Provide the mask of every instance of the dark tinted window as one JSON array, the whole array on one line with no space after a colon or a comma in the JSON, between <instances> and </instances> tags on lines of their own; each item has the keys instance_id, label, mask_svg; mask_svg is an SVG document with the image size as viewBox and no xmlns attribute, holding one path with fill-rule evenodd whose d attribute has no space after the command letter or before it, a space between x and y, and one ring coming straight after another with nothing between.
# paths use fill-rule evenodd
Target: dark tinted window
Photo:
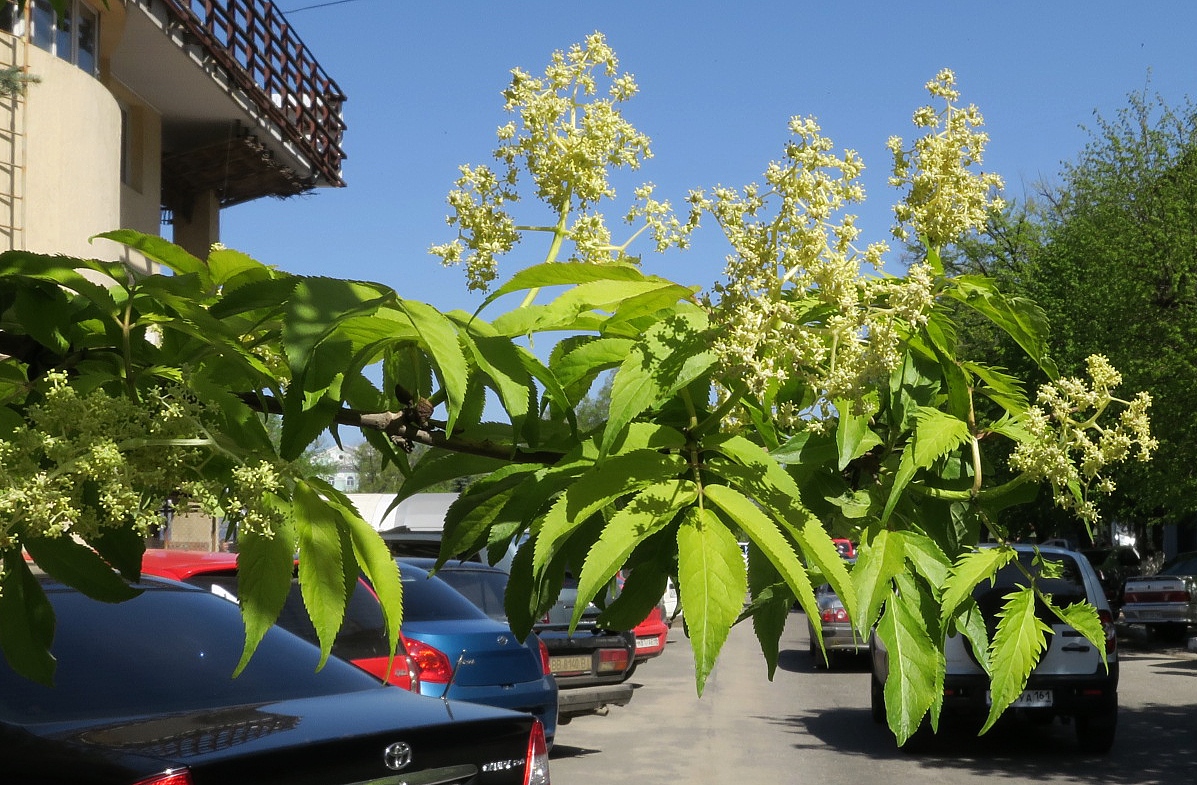
<instances>
[{"instance_id":1,"label":"dark tinted window","mask_svg":"<svg viewBox=\"0 0 1197 785\"><path fill-rule=\"evenodd\" d=\"M507 582L507 574L500 571L480 570L465 568L444 568L436 574L489 616L496 619L505 620L504 596Z\"/></svg>"},{"instance_id":2,"label":"dark tinted window","mask_svg":"<svg viewBox=\"0 0 1197 785\"><path fill-rule=\"evenodd\" d=\"M1087 598L1079 567L1074 557L1067 555L1054 555L1042 557L1060 564L1060 576L1055 578L1038 578L1037 584L1042 591L1053 596L1055 603L1062 606L1074 601L1081 601ZM1040 566L1034 562L1035 554L1027 552L1019 552L1017 562L1012 562L999 570L992 585L984 580L974 592L975 596L998 594L1003 595L1007 594L1015 587L1030 585L1023 569L1038 577L1042 571Z\"/></svg>"},{"instance_id":3,"label":"dark tinted window","mask_svg":"<svg viewBox=\"0 0 1197 785\"><path fill-rule=\"evenodd\" d=\"M389 655L385 633L385 623L380 604L374 594L359 581L348 600L342 626L335 639L332 651L338 657L353 660L372 657L383 657ZM298 583L294 582L277 623L284 628L317 645L318 637L302 598L302 594Z\"/></svg>"},{"instance_id":4,"label":"dark tinted window","mask_svg":"<svg viewBox=\"0 0 1197 785\"><path fill-rule=\"evenodd\" d=\"M431 576L425 571L401 562L400 567L403 591L404 621L434 621L448 619L486 619L486 615L481 609L438 577Z\"/></svg>"},{"instance_id":5,"label":"dark tinted window","mask_svg":"<svg viewBox=\"0 0 1197 785\"><path fill-rule=\"evenodd\" d=\"M58 624L52 650L57 662L54 688L45 687L17 675L0 656L0 717L17 722L38 722L214 708L376 688L376 680L339 660L331 660L317 673L318 650L278 627L268 632L245 670L235 680L232 676L244 645L244 632L238 607L207 592L153 585L131 601L112 604L95 601L73 591L49 590Z\"/></svg>"}]
</instances>

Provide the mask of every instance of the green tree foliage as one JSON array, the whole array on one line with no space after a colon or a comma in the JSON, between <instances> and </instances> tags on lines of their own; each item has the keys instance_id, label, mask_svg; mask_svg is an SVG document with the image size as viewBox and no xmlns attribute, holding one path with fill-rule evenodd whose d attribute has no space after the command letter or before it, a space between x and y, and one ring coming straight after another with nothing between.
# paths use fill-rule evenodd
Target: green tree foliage
<instances>
[{"instance_id":1,"label":"green tree foliage","mask_svg":"<svg viewBox=\"0 0 1197 785\"><path fill-rule=\"evenodd\" d=\"M672 577L686 613L700 693L733 623L750 616L772 674L784 619L795 601L815 614L814 584L829 581L864 637L875 624L887 646L928 667L900 670L886 687L891 726L902 741L939 705L935 692L947 632L967 625L969 591L998 568L971 555L979 538L1006 540L998 515L1041 482L1090 522L1109 465L1152 451L1144 399L1117 397L1114 369L1094 359L1087 378L1058 377L1049 356L1043 313L980 275L946 275L942 252L993 208L996 178L975 172L985 141L978 110L960 105L953 74L944 70L926 85L934 104L914 113L918 139L893 139L895 185L904 191L899 232L920 239L923 257L901 278L864 270L881 262L884 243L859 248L851 206L863 199L858 155L836 152L812 118L793 118L778 160L765 163L761 184L691 192L682 216L643 185L626 211L631 237L619 242L603 214L617 200L610 173L645 162L650 143L619 111L637 92L600 33L553 57L542 77L514 70L494 168L467 165L449 201L457 238L435 249L447 261L465 263L470 286L489 292L475 313L443 312L377 283L291 275L222 247L201 260L157 238L121 230L104 235L153 258L167 273L134 277L120 264L11 252L0 255L0 590L0 646L23 673L50 682L53 622L22 549L43 569L102 599L120 599L139 570L142 531L165 494L183 492L241 514L241 592L249 655L280 609L297 552L308 606L326 654L344 610L346 585L362 569L379 590L394 647L402 611L399 575L381 540L333 487L293 471L292 463L322 432L356 427L405 473L400 498L447 480L476 477L447 514L442 557L505 547L527 534L513 567L506 607L516 632L527 631L559 594L566 565L580 566L578 610L622 568L626 587L603 613L617 627L645 617ZM646 273L626 249L644 231L657 248L684 247L704 223L722 233L730 247L725 279L710 292ZM1034 406L1019 380L961 352L954 312L971 310L1008 335L1049 383ZM970 636L986 662L1003 663L995 717L1025 682L1043 633L1014 611L993 642ZM579 427L578 405L604 373L612 374L609 403L597 427ZM545 239L545 261L504 276L498 266L507 251ZM827 535L850 530L861 544L851 571ZM1105 646L1094 611L1069 616L1094 646ZM1018 464L1001 480L992 459L999 444ZM262 411L283 418L277 445L262 426ZM502 404L504 422L484 420L487 396ZM747 566L736 541L741 534L751 542ZM431 449L417 462L409 460L417 444Z\"/></svg>"},{"instance_id":2,"label":"green tree foliage","mask_svg":"<svg viewBox=\"0 0 1197 785\"><path fill-rule=\"evenodd\" d=\"M1102 353L1119 369L1129 387L1151 392L1155 413L1170 424L1159 436L1164 455L1185 455L1197 439L1197 394L1190 383L1197 360L1192 348L1197 340L1197 108L1191 103L1169 108L1159 97L1138 92L1112 119L1098 117L1089 141L1076 160L1064 168L1060 185L1047 189L1028 207L1006 214L959 260L962 271L991 271L1007 291L1030 297L1043 308L1052 327L1051 353L1063 372L1076 373L1091 354ZM1122 518L1143 521L1175 519L1189 515L1197 481L1180 460L1162 460L1149 465L1133 464L1114 474L1119 489L1112 496L1108 511ZM1009 368L1025 378L1026 369L1007 342L997 346L981 339L979 349L1003 358Z\"/></svg>"}]
</instances>

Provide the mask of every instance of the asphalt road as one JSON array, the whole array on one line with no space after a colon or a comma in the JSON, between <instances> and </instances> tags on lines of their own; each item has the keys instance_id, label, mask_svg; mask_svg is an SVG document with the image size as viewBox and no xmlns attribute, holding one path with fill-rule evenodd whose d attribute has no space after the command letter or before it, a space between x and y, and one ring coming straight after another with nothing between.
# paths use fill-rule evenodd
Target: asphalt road
<instances>
[{"instance_id":1,"label":"asphalt road","mask_svg":"<svg viewBox=\"0 0 1197 785\"><path fill-rule=\"evenodd\" d=\"M1120 726L1114 749L1107 756L1086 756L1077 751L1072 727L1058 722L1046 727L1000 726L982 738L949 731L933 752L915 757L896 750L888 731L870 720L867 664L862 658L830 672L812 669L804 615L793 613L782 638L779 669L771 683L750 626L735 627L702 697L697 697L689 642L676 624L664 655L641 666L631 680L638 687L631 703L603 717L584 717L560 728L550 764L553 785L756 785L760 783L875 783L879 785L1000 782L1004 784L1100 782L1104 785L1173 785L1190 780L1197 763L1197 654L1129 634L1121 640Z\"/></svg>"}]
</instances>

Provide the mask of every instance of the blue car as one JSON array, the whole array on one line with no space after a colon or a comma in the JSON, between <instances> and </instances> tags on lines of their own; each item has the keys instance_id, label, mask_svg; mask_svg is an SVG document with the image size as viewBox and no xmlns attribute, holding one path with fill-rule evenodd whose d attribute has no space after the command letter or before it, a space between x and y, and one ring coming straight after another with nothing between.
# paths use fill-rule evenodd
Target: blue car
<instances>
[{"instance_id":1,"label":"blue car","mask_svg":"<svg viewBox=\"0 0 1197 785\"><path fill-rule=\"evenodd\" d=\"M401 631L407 642L408 652L418 666L421 694L529 712L542 721L547 744L551 747L557 725L558 691L556 682L550 671L548 653L536 635L531 633L524 641L516 639L506 623L490 617L447 583L416 566L399 561L404 599L404 613Z\"/></svg>"}]
</instances>

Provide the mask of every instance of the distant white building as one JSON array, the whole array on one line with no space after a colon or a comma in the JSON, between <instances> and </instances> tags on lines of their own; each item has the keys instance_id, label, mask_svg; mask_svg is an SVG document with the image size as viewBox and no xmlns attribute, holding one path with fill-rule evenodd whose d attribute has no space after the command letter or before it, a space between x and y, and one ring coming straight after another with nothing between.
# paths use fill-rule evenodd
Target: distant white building
<instances>
[{"instance_id":1,"label":"distant white building","mask_svg":"<svg viewBox=\"0 0 1197 785\"><path fill-rule=\"evenodd\" d=\"M351 450L345 450L335 446L318 453L314 457L318 463L329 466L331 470L320 475L338 490L347 493L356 493L359 487L359 474L356 453Z\"/></svg>"}]
</instances>

